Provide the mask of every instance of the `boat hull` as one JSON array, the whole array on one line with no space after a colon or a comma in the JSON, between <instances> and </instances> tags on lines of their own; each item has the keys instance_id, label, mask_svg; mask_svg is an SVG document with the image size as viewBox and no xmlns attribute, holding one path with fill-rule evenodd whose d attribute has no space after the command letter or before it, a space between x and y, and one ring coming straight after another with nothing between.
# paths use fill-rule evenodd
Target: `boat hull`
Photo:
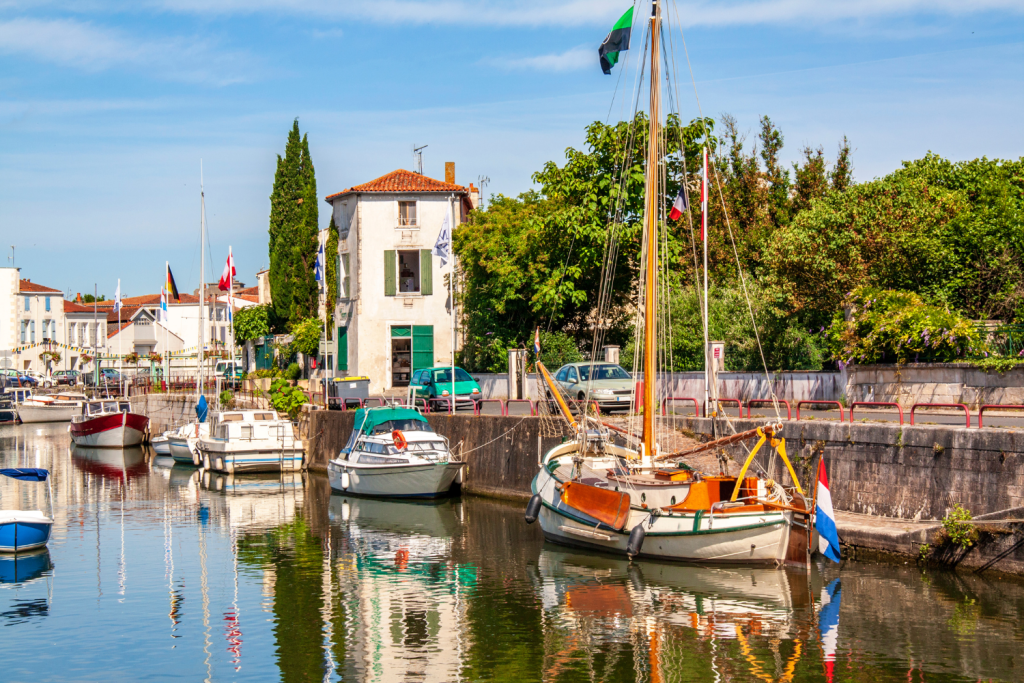
<instances>
[{"instance_id":1,"label":"boat hull","mask_svg":"<svg viewBox=\"0 0 1024 683\"><path fill-rule=\"evenodd\" d=\"M301 470L303 462L303 450L299 441L295 441L296 446L285 448L268 441L262 448L258 441L247 442L247 447L219 449L206 447L201 441L198 448L202 458L202 466L206 469L230 474L247 473L275 472Z\"/></svg>"},{"instance_id":2,"label":"boat hull","mask_svg":"<svg viewBox=\"0 0 1024 683\"><path fill-rule=\"evenodd\" d=\"M131 413L102 415L85 421L72 423L70 427L71 438L78 445L97 448L122 448L140 445L145 439L149 421L147 417Z\"/></svg>"},{"instance_id":3,"label":"boat hull","mask_svg":"<svg viewBox=\"0 0 1024 683\"><path fill-rule=\"evenodd\" d=\"M66 422L70 422L75 415L80 413L82 409L80 405L56 406L34 405L24 403L18 406L18 415L23 423Z\"/></svg>"},{"instance_id":4,"label":"boat hull","mask_svg":"<svg viewBox=\"0 0 1024 683\"><path fill-rule=\"evenodd\" d=\"M168 437L168 447L169 453L173 460L178 463L187 464L195 466L199 466L202 461L197 448L197 440L193 437L186 437L174 435Z\"/></svg>"},{"instance_id":5,"label":"boat hull","mask_svg":"<svg viewBox=\"0 0 1024 683\"><path fill-rule=\"evenodd\" d=\"M541 495L542 505L537 518L547 540L563 545L626 555L630 532L641 523L646 533L639 558L701 563L783 564L788 561L793 513L785 511L769 511L738 514L718 514L713 516L695 513L652 516L650 510L633 507L622 530L613 529L562 502L557 487L558 481L544 468L535 476L532 491Z\"/></svg>"},{"instance_id":6,"label":"boat hull","mask_svg":"<svg viewBox=\"0 0 1024 683\"><path fill-rule=\"evenodd\" d=\"M328 464L328 472L331 488L336 491L354 495L378 497L409 498L436 498L447 494L464 463L451 462L380 466L360 466L345 462L333 461ZM344 486L343 473L348 473L348 487Z\"/></svg>"},{"instance_id":7,"label":"boat hull","mask_svg":"<svg viewBox=\"0 0 1024 683\"><path fill-rule=\"evenodd\" d=\"M169 440L165 435L160 437L157 437L151 440L151 445L156 455L161 456L171 456Z\"/></svg>"},{"instance_id":8,"label":"boat hull","mask_svg":"<svg viewBox=\"0 0 1024 683\"><path fill-rule=\"evenodd\" d=\"M7 517L0 524L0 552L11 553L27 551L43 547L49 542L52 525L52 520L33 517L24 519Z\"/></svg>"}]
</instances>

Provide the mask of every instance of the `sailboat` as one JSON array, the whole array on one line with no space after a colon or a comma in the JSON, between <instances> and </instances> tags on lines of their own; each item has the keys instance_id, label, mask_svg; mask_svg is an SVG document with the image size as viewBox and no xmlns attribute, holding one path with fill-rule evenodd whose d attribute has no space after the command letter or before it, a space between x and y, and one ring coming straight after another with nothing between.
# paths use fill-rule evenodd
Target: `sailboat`
<instances>
[{"instance_id":1,"label":"sailboat","mask_svg":"<svg viewBox=\"0 0 1024 683\"><path fill-rule=\"evenodd\" d=\"M661 2L652 0L648 29L650 102L649 137L645 152L645 186L640 289L643 314L643 383L636 400L642 408L642 435L627 434L627 445L617 444L609 425L595 418L573 414L547 369L538 361L537 366L544 383L570 427L571 437L545 454L532 483L532 495L525 513L527 523L539 522L546 538L552 542L637 557L693 562L744 563L809 566L811 549L818 546L813 530L813 511L787 456L781 421L715 440L685 453L661 453L656 436L657 329L659 254L659 217L664 215L659 176L664 146L661 118ZM755 438L756 444L737 476L703 474L677 464L681 457ZM790 474L792 485L788 487L751 468L758 453L767 445L776 452ZM705 362L709 410L717 405L714 366L708 362L707 261L705 240L704 314ZM705 183L701 200L706 201L707 153L704 149Z\"/></svg>"}]
</instances>

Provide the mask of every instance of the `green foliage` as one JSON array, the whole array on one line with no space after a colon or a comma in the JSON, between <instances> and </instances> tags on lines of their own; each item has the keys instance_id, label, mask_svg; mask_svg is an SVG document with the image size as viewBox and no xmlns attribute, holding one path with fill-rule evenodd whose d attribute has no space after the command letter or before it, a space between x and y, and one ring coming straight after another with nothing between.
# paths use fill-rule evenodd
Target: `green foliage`
<instances>
[{"instance_id":1,"label":"green foliage","mask_svg":"<svg viewBox=\"0 0 1024 683\"><path fill-rule=\"evenodd\" d=\"M931 544L925 543L919 547L918 562L922 563L926 562L929 555L931 551Z\"/></svg>"},{"instance_id":2,"label":"green foliage","mask_svg":"<svg viewBox=\"0 0 1024 683\"><path fill-rule=\"evenodd\" d=\"M296 419L302 406L308 402L308 398L302 390L289 384L286 379L277 378L271 384L268 396L276 412L288 414L292 419Z\"/></svg>"},{"instance_id":3,"label":"green foliage","mask_svg":"<svg viewBox=\"0 0 1024 683\"><path fill-rule=\"evenodd\" d=\"M260 369L248 373L245 378L249 380L269 378L275 378L281 376L281 372L278 368L270 367L272 368Z\"/></svg>"},{"instance_id":4,"label":"green foliage","mask_svg":"<svg viewBox=\"0 0 1024 683\"><path fill-rule=\"evenodd\" d=\"M318 295L314 274L318 229L318 202L314 169L309 152L308 137L300 134L297 118L288 136L284 158L279 155L272 193L269 227L270 281L273 306L277 317L286 323L317 315Z\"/></svg>"},{"instance_id":5,"label":"green foliage","mask_svg":"<svg viewBox=\"0 0 1024 683\"><path fill-rule=\"evenodd\" d=\"M318 353L321 338L323 330L321 321L316 318L308 318L300 321L293 322L291 329L293 340L291 344L292 349L307 356L314 356Z\"/></svg>"},{"instance_id":6,"label":"green foliage","mask_svg":"<svg viewBox=\"0 0 1024 683\"><path fill-rule=\"evenodd\" d=\"M125 355L123 359L125 364L132 365L137 365L140 359L139 353L132 352Z\"/></svg>"},{"instance_id":7,"label":"green foliage","mask_svg":"<svg viewBox=\"0 0 1024 683\"><path fill-rule=\"evenodd\" d=\"M333 339L335 305L338 300L340 289L338 261L338 254L339 232L335 224L332 212L325 248L327 294L326 301L327 325L327 340Z\"/></svg>"},{"instance_id":8,"label":"green foliage","mask_svg":"<svg viewBox=\"0 0 1024 683\"><path fill-rule=\"evenodd\" d=\"M469 335L457 354L457 365L470 372L504 373L508 371L508 349L519 347L519 342L509 341L495 335Z\"/></svg>"},{"instance_id":9,"label":"green foliage","mask_svg":"<svg viewBox=\"0 0 1024 683\"><path fill-rule=\"evenodd\" d=\"M553 371L565 364L586 360L578 348L574 339L564 332L545 332L540 332L541 349L540 360L549 370Z\"/></svg>"},{"instance_id":10,"label":"green foliage","mask_svg":"<svg viewBox=\"0 0 1024 683\"><path fill-rule=\"evenodd\" d=\"M977 367L987 373L996 373L1002 375L1017 367L1024 367L1024 359L1012 357L989 356L981 359L972 359L970 362Z\"/></svg>"},{"instance_id":11,"label":"green foliage","mask_svg":"<svg viewBox=\"0 0 1024 683\"><path fill-rule=\"evenodd\" d=\"M82 298L83 303L87 303L102 302L107 300L105 295L101 295L97 298L92 294L84 294Z\"/></svg>"},{"instance_id":12,"label":"green foliage","mask_svg":"<svg viewBox=\"0 0 1024 683\"><path fill-rule=\"evenodd\" d=\"M224 390L220 392L219 401L220 405L226 407L230 408L233 404L234 398L234 394L229 390Z\"/></svg>"},{"instance_id":13,"label":"green foliage","mask_svg":"<svg viewBox=\"0 0 1024 683\"><path fill-rule=\"evenodd\" d=\"M969 510L956 503L953 509L947 512L942 524L949 542L962 549L968 549L978 540L977 529L970 522L973 518Z\"/></svg>"},{"instance_id":14,"label":"green foliage","mask_svg":"<svg viewBox=\"0 0 1024 683\"><path fill-rule=\"evenodd\" d=\"M949 362L984 353L984 344L975 326L946 306L929 304L919 295L912 292L861 287L850 294L846 302L851 320L846 320L843 312L836 313L828 332L829 347L834 357L847 364L853 363L866 364L886 362Z\"/></svg>"},{"instance_id":15,"label":"green foliage","mask_svg":"<svg viewBox=\"0 0 1024 683\"><path fill-rule=\"evenodd\" d=\"M241 309L234 314L233 326L236 343L243 344L248 341L267 336L270 332L270 305L258 305L256 306L249 306Z\"/></svg>"},{"instance_id":16,"label":"green foliage","mask_svg":"<svg viewBox=\"0 0 1024 683\"><path fill-rule=\"evenodd\" d=\"M279 374L283 376L284 379L293 381L297 380L301 377L302 371L301 367L295 362L289 364L285 370Z\"/></svg>"}]
</instances>

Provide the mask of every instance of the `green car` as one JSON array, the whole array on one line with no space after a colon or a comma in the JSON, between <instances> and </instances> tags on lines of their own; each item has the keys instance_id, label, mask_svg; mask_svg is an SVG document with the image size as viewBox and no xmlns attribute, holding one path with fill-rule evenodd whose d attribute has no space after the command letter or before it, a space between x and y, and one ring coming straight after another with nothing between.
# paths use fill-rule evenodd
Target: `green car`
<instances>
[{"instance_id":1,"label":"green car","mask_svg":"<svg viewBox=\"0 0 1024 683\"><path fill-rule=\"evenodd\" d=\"M410 388L414 393L415 397L424 399L443 398L450 396L452 391L452 383L451 366L419 370L413 373L410 384ZM479 384L463 369L455 367L454 387L456 408L465 407L475 407L477 401L481 400L483 396Z\"/></svg>"}]
</instances>

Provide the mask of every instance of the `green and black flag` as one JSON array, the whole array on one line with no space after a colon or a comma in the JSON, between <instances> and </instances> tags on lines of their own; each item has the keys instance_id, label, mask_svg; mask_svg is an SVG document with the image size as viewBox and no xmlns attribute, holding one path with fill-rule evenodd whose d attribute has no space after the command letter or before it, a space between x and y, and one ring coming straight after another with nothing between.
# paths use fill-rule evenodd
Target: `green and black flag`
<instances>
[{"instance_id":1,"label":"green and black flag","mask_svg":"<svg viewBox=\"0 0 1024 683\"><path fill-rule=\"evenodd\" d=\"M630 36L633 14L633 7L630 7L615 24L613 28L599 48L599 53L602 70L606 75L610 75L611 69L618 61L620 52L629 49Z\"/></svg>"}]
</instances>

